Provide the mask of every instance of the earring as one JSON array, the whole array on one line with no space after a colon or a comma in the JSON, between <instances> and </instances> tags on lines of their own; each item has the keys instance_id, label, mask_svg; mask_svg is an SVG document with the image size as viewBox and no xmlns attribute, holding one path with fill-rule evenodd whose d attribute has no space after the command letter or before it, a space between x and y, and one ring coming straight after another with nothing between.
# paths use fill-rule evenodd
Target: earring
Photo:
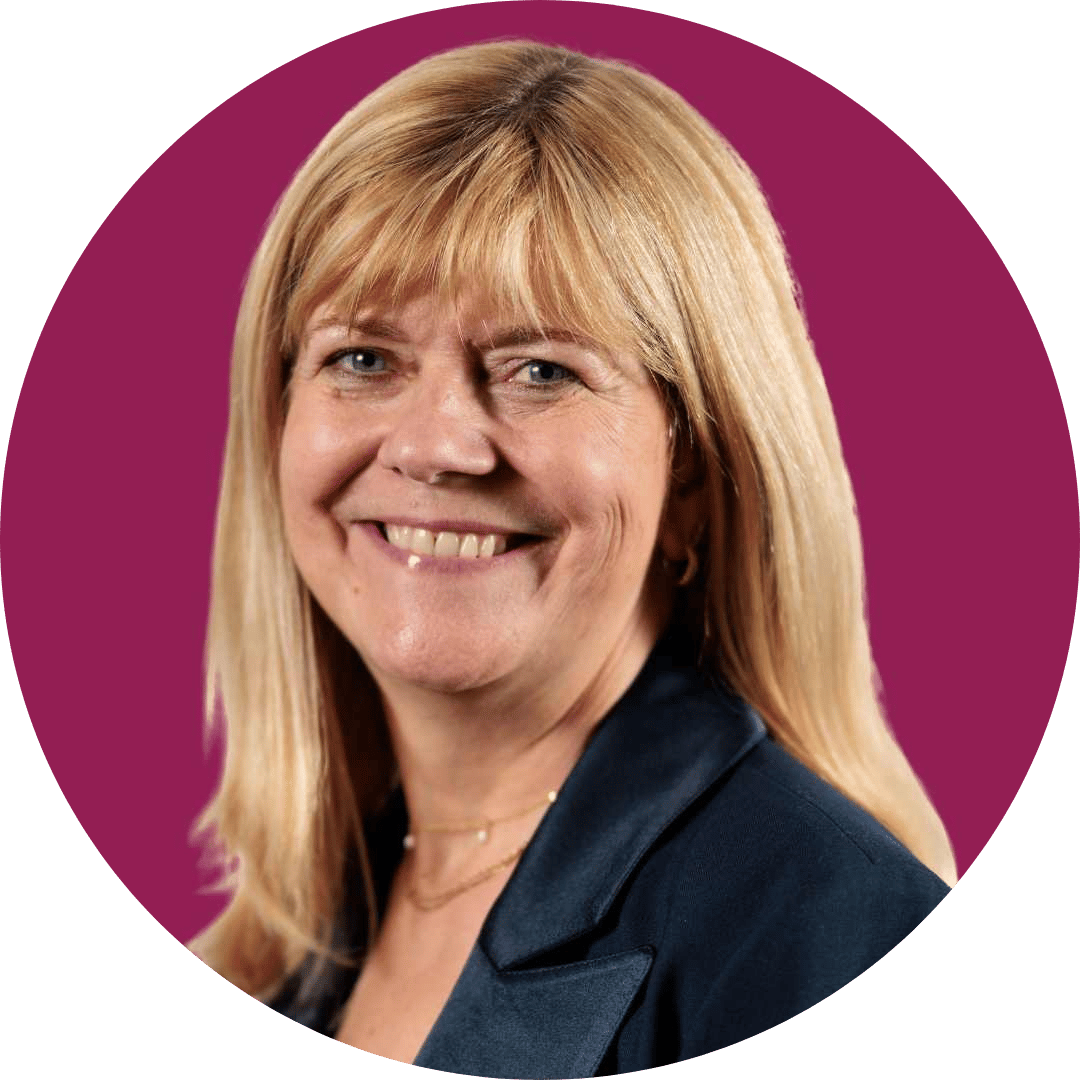
<instances>
[{"instance_id":1,"label":"earring","mask_svg":"<svg viewBox=\"0 0 1080 1080\"><path fill-rule=\"evenodd\" d=\"M676 582L676 587L685 587L691 583L696 575L699 568L699 558L696 550L694 546L690 546L688 549L685 567L681 575Z\"/></svg>"},{"instance_id":2,"label":"earring","mask_svg":"<svg viewBox=\"0 0 1080 1080\"><path fill-rule=\"evenodd\" d=\"M669 559L665 555L661 559L661 566L664 572L674 577L678 572L678 577L675 583L676 587L685 587L694 579L700 567L700 560L695 547L688 547L686 561L682 563ZM683 572L679 573L680 564Z\"/></svg>"}]
</instances>

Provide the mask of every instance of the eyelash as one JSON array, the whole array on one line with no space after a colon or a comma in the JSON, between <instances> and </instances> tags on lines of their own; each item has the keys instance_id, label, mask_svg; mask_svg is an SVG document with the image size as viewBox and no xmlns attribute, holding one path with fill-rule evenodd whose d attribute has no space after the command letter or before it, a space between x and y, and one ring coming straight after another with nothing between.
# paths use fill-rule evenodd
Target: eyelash
<instances>
[{"instance_id":1,"label":"eyelash","mask_svg":"<svg viewBox=\"0 0 1080 1080\"><path fill-rule=\"evenodd\" d=\"M536 387L553 386L566 382L575 381L580 381L572 371L560 364L550 361L529 360L525 362L515 372L510 381L518 383L518 375L531 369L549 368L561 373L560 377L551 381L532 382L531 380L521 380L522 384Z\"/></svg>"},{"instance_id":2,"label":"eyelash","mask_svg":"<svg viewBox=\"0 0 1080 1080\"><path fill-rule=\"evenodd\" d=\"M525 360L506 381L538 389L559 386L564 383L580 382L579 377L567 367L550 360ZM338 351L330 356L327 361L327 366L350 378L363 379L388 373L386 368L380 371L360 370L344 366L349 357L369 356L382 361L387 366L389 362L387 357L377 350L366 348L351 348ZM518 379L520 374L531 369L546 369L561 373L559 378L534 383L529 379Z\"/></svg>"},{"instance_id":3,"label":"eyelash","mask_svg":"<svg viewBox=\"0 0 1080 1080\"><path fill-rule=\"evenodd\" d=\"M385 372L362 372L358 370L346 368L343 363L347 358L365 355L374 357L386 363L386 357L374 349L353 348L339 351L328 357L328 366L336 369L343 374L362 378L370 374L381 374Z\"/></svg>"}]
</instances>

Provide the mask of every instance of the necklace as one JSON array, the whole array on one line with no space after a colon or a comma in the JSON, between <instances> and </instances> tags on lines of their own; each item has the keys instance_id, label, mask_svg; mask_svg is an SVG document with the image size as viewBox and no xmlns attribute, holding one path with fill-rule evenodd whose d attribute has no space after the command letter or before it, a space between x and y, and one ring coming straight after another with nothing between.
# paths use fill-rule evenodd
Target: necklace
<instances>
[{"instance_id":1,"label":"necklace","mask_svg":"<svg viewBox=\"0 0 1080 1080\"><path fill-rule=\"evenodd\" d=\"M494 826L516 820L543 807L547 807L555 801L557 796L557 790L549 790L541 800L515 812L500 817L475 819L459 822L419 824L413 827L404 837L403 844L406 851L415 848L416 836L422 833L439 833L448 834L474 832L477 843L486 843Z\"/></svg>"},{"instance_id":2,"label":"necklace","mask_svg":"<svg viewBox=\"0 0 1080 1080\"><path fill-rule=\"evenodd\" d=\"M489 879L501 870L509 866L517 860L524 851L527 845L521 845L502 858L455 885L441 892L423 895L411 885L406 891L411 902L422 911L432 911L446 904L458 896Z\"/></svg>"},{"instance_id":3,"label":"necklace","mask_svg":"<svg viewBox=\"0 0 1080 1080\"><path fill-rule=\"evenodd\" d=\"M448 834L474 832L477 843L486 843L494 826L517 820L542 808L546 809L556 800L557 790L549 790L542 800L522 809L500 817L470 820L459 822L442 822L416 826L404 837L404 848L411 851L415 846L417 833L437 833ZM512 865L521 855L527 846L526 842L494 862L486 866L449 888L438 893L424 894L413 886L409 886L406 891L411 902L422 911L432 911L446 904L467 891L488 880L500 871Z\"/></svg>"}]
</instances>

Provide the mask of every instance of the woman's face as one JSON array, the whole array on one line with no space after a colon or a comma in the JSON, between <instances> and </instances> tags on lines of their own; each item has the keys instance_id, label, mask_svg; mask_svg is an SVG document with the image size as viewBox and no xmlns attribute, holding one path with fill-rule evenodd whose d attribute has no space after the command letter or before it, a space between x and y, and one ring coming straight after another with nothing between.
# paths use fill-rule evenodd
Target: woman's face
<instances>
[{"instance_id":1,"label":"woman's face","mask_svg":"<svg viewBox=\"0 0 1080 1080\"><path fill-rule=\"evenodd\" d=\"M393 310L367 310L351 328L326 307L310 320L294 367L280 461L280 481L287 535L295 560L313 595L382 682L393 680L453 693L502 682L536 686L571 671L599 670L626 635L645 630L657 613L658 586L650 572L668 484L668 421L660 394L640 361L547 327L545 339L474 300L442 308L421 297Z\"/></svg>"}]
</instances>

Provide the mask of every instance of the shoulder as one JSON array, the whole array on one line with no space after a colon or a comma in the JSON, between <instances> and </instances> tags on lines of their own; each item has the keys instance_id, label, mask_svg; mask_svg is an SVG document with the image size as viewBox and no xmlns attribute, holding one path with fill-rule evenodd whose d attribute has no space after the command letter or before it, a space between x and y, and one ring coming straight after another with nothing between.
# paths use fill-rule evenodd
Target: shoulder
<instances>
[{"instance_id":1,"label":"shoulder","mask_svg":"<svg viewBox=\"0 0 1080 1080\"><path fill-rule=\"evenodd\" d=\"M892 935L912 929L949 891L945 884L867 813L769 739L760 741L722 781L709 790L681 828L682 857L689 867L697 867L712 881L724 881L754 906L767 897L785 911L828 915L832 922L859 920L860 927L886 926Z\"/></svg>"},{"instance_id":2,"label":"shoulder","mask_svg":"<svg viewBox=\"0 0 1080 1080\"><path fill-rule=\"evenodd\" d=\"M764 740L700 801L672 838L670 871L683 885L675 896L664 932L664 954L695 988L692 993L712 1000L710 1017L726 1013L732 994L755 1016L756 1030L784 1020L850 982L904 940L948 893L946 885L869 815L769 740Z\"/></svg>"},{"instance_id":3,"label":"shoulder","mask_svg":"<svg viewBox=\"0 0 1080 1080\"><path fill-rule=\"evenodd\" d=\"M681 1019L683 1056L694 1056L752 1035L809 1007L865 971L909 934L948 892L948 887L871 817L770 740L764 739L700 800L670 837L665 869L680 885L673 891L657 960L681 989Z\"/></svg>"}]
</instances>

